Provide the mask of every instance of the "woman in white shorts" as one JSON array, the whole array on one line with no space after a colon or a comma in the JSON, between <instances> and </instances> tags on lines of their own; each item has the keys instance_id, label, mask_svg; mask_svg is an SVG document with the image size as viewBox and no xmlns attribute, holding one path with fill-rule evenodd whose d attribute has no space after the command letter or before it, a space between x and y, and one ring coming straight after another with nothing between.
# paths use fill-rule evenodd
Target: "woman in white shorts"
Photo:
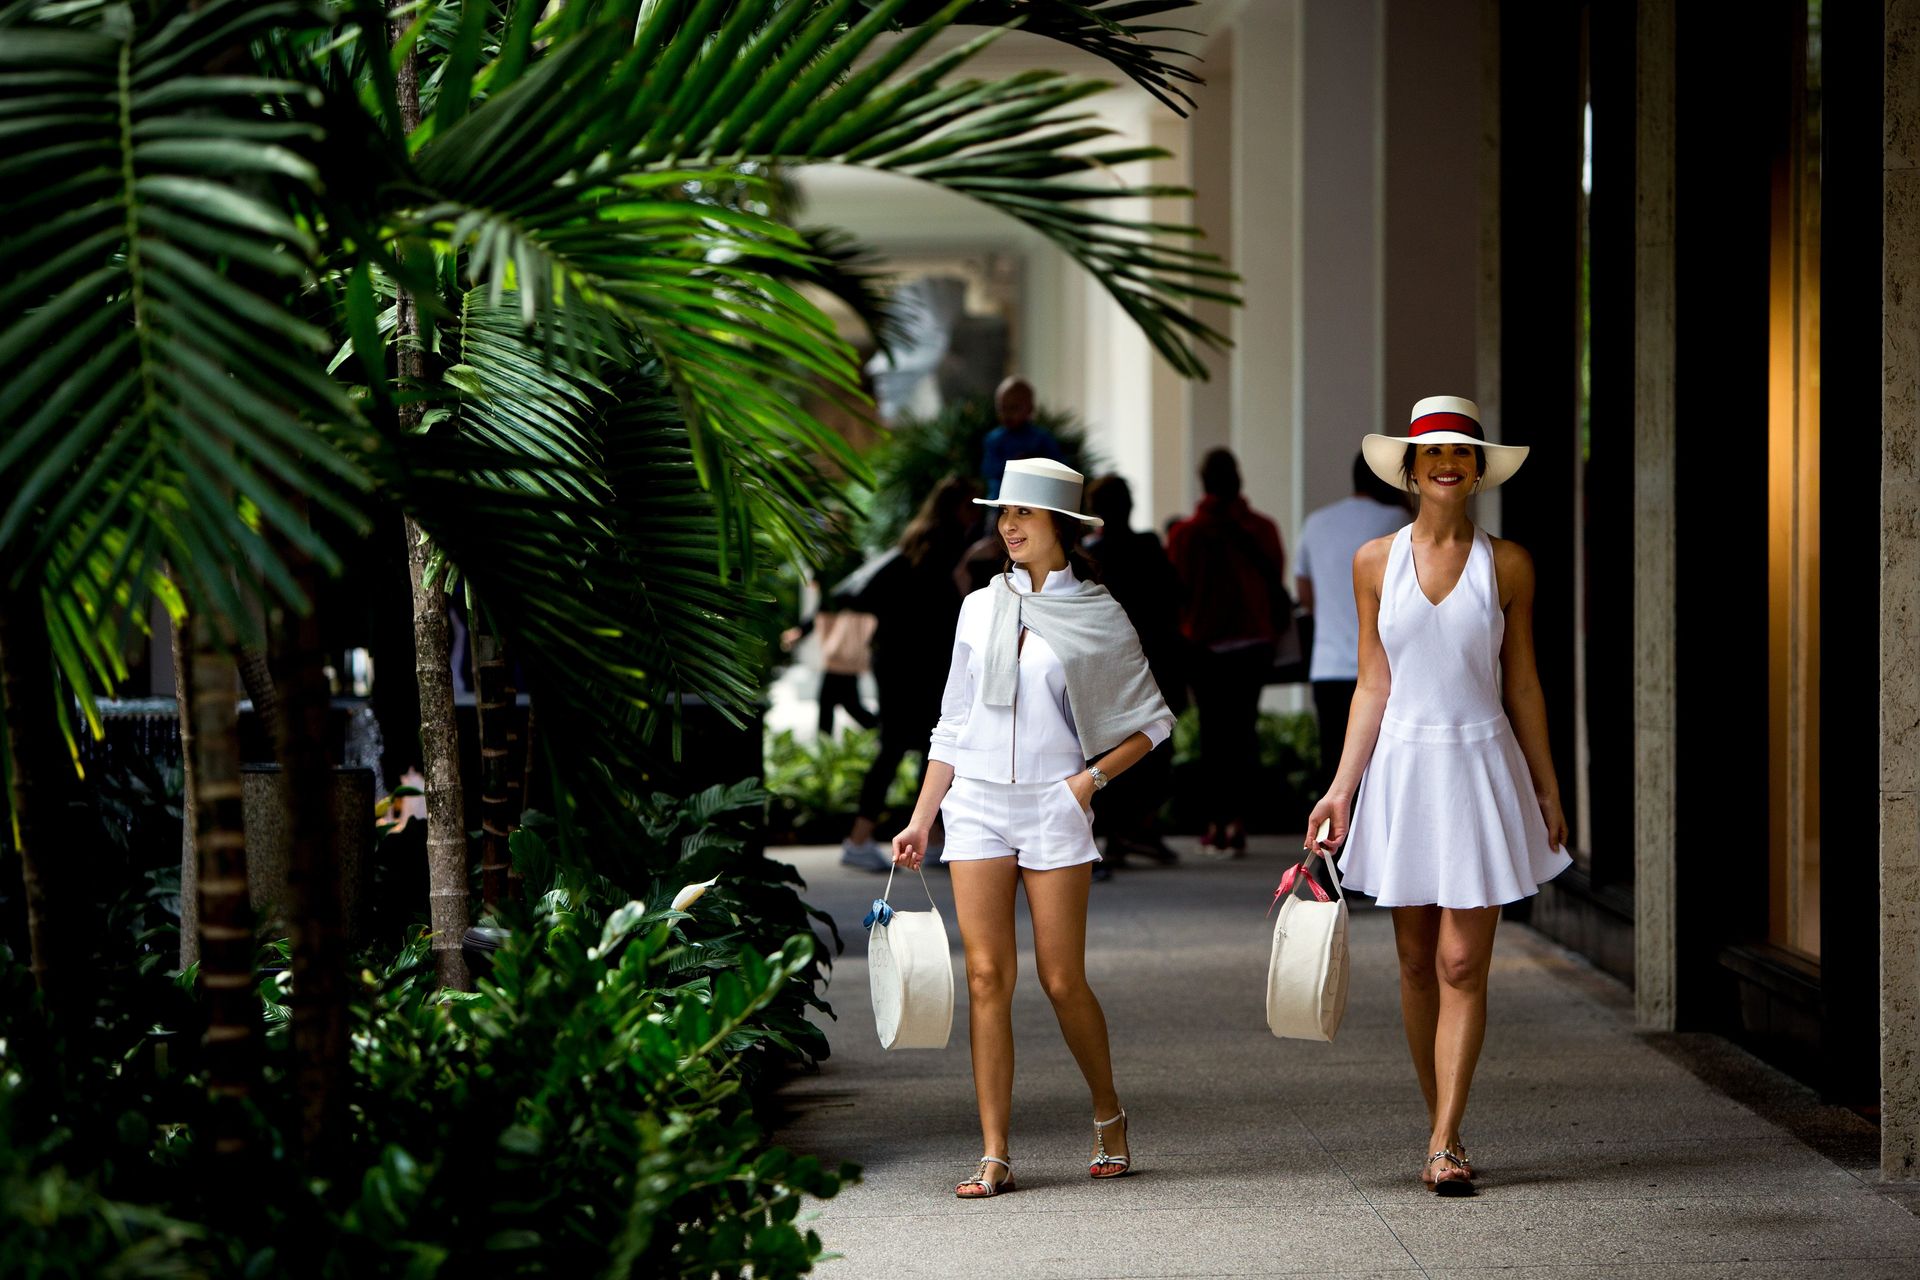
<instances>
[{"instance_id":1,"label":"woman in white shorts","mask_svg":"<svg viewBox=\"0 0 1920 1280\"><path fill-rule=\"evenodd\" d=\"M932 734L926 777L911 822L892 842L895 862L919 867L935 815L941 814L968 974L970 1041L984 1152L975 1175L955 1188L961 1198L983 1198L1014 1189L1009 1141L1013 1063L1011 1000L1016 975L1015 888L1024 885L1033 922L1037 970L1092 1096L1094 1131L1091 1177L1115 1177L1130 1171L1126 1118L1113 1084L1105 1016L1085 977L1085 946L1091 866L1101 858L1091 833L1090 797L1168 736L1174 722L1149 671L1138 639L1123 610L1073 551L1083 525L1099 527L1101 519L1080 513L1082 475L1048 459L1009 462L994 504L1009 563L994 583L969 595L962 606L939 722Z\"/></svg>"}]
</instances>

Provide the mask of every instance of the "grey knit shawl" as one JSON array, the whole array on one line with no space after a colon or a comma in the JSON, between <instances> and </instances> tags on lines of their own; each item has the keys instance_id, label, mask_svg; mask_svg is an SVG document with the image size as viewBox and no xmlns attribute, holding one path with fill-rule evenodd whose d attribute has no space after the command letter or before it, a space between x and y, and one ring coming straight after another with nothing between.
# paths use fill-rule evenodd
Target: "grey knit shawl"
<instances>
[{"instance_id":1,"label":"grey knit shawl","mask_svg":"<svg viewBox=\"0 0 1920 1280\"><path fill-rule=\"evenodd\" d=\"M1078 591L1066 593L1022 593L1003 574L998 578L988 636L982 700L989 706L1013 706L1016 689L1019 635L1023 627L1046 640L1062 664L1074 724L1085 758L1098 758L1157 719L1172 717L1150 672L1137 635L1121 606L1104 586L1085 582Z\"/></svg>"}]
</instances>

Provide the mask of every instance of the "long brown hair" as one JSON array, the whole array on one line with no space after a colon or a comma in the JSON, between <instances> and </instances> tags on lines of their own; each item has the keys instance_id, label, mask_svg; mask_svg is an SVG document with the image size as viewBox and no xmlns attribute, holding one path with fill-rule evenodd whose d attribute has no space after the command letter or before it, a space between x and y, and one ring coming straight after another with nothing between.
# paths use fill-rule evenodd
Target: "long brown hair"
<instances>
[{"instance_id":1,"label":"long brown hair","mask_svg":"<svg viewBox=\"0 0 1920 1280\"><path fill-rule=\"evenodd\" d=\"M935 545L942 530L957 532L963 529L967 521L967 506L975 494L973 484L962 476L950 474L941 480L923 502L905 528L898 542L899 549L908 562L917 567Z\"/></svg>"}]
</instances>

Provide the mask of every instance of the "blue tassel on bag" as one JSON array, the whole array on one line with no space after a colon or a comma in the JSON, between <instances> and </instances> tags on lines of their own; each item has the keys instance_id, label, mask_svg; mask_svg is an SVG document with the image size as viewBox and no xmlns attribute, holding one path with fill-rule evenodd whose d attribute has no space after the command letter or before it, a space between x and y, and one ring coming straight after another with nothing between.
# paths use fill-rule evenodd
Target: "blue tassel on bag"
<instances>
[{"instance_id":1,"label":"blue tassel on bag","mask_svg":"<svg viewBox=\"0 0 1920 1280\"><path fill-rule=\"evenodd\" d=\"M862 927L869 930L877 923L883 926L889 925L893 917L894 912L884 899L874 899L869 911L863 919Z\"/></svg>"}]
</instances>

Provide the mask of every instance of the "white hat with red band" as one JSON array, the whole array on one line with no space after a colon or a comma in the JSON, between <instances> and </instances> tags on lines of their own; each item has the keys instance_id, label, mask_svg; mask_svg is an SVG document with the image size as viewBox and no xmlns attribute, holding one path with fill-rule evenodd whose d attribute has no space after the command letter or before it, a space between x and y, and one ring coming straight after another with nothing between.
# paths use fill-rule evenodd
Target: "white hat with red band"
<instances>
[{"instance_id":1,"label":"white hat with red band","mask_svg":"<svg viewBox=\"0 0 1920 1280\"><path fill-rule=\"evenodd\" d=\"M1480 491L1493 488L1507 480L1518 470L1530 451L1528 447L1496 444L1486 440L1479 421L1479 408L1472 400L1451 396L1434 396L1421 399L1413 407L1408 435L1399 438L1376 433L1365 436L1361 449L1371 470L1384 482L1396 488L1411 487L1402 469L1407 446L1417 444L1465 443L1483 447L1486 457L1485 471L1477 487Z\"/></svg>"}]
</instances>

